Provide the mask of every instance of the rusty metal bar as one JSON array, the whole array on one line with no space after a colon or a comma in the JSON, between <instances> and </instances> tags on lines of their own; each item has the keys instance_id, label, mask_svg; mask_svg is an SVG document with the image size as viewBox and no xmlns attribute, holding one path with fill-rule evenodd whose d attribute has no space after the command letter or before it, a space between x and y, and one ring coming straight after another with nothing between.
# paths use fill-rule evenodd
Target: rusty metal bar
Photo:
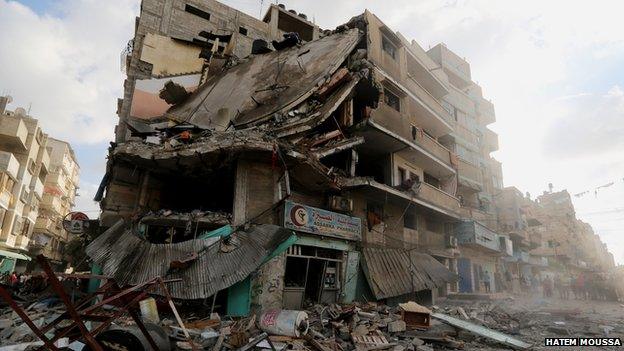
<instances>
[{"instance_id":1,"label":"rusty metal bar","mask_svg":"<svg viewBox=\"0 0 624 351\"><path fill-rule=\"evenodd\" d=\"M103 349L87 329L80 318L80 316L74 307L69 297L65 291L45 257L42 255L38 255L37 259L41 267L48 277L48 281L65 305L69 314L76 324L84 338L86 343L95 351L103 351Z\"/></svg>"},{"instance_id":2,"label":"rusty metal bar","mask_svg":"<svg viewBox=\"0 0 624 351\"><path fill-rule=\"evenodd\" d=\"M92 300L93 298L102 293L111 286L112 286L113 282L108 282L101 287L95 292L86 297L81 300L76 304L76 308L79 309ZM68 317L68 312L64 312L47 325L41 329L44 334L53 328L57 324ZM75 325L71 327L73 328Z\"/></svg>"},{"instance_id":3,"label":"rusty metal bar","mask_svg":"<svg viewBox=\"0 0 624 351\"><path fill-rule=\"evenodd\" d=\"M35 334L35 335L41 339L46 347L50 350L56 351L59 350L41 331L32 321L28 315L24 311L12 298L10 292L6 291L4 287L0 286L0 297L16 312Z\"/></svg>"},{"instance_id":4,"label":"rusty metal bar","mask_svg":"<svg viewBox=\"0 0 624 351\"><path fill-rule=\"evenodd\" d=\"M149 332L146 328L141 318L138 314L135 309L133 309L132 305L128 305L127 311L133 319L139 328L146 338L150 345L154 351L159 351L158 345L156 343ZM114 284L113 289L119 290L118 284ZM120 298L122 301L127 302L125 296ZM149 286L148 290L154 287L153 286Z\"/></svg>"}]
</instances>

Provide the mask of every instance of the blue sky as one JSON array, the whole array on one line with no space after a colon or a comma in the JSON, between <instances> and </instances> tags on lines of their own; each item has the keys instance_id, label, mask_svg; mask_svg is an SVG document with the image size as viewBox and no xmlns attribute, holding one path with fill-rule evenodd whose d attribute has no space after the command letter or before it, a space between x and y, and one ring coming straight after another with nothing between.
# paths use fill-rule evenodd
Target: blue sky
<instances>
[{"instance_id":1,"label":"blue sky","mask_svg":"<svg viewBox=\"0 0 624 351\"><path fill-rule=\"evenodd\" d=\"M471 63L473 79L481 85L486 98L493 99L498 121L490 127L500 135L500 150L493 155L503 162L504 182L537 196L552 182L557 190L566 188L573 194L613 181L617 183L595 195L573 198L580 218L588 221L607 243L619 263L624 263L624 130L624 34L620 17L624 10L624 3L616 0L596 0L589 2L554 0L528 0L512 3L494 0L395 0L390 7L387 1L371 0L287 0L286 6L305 13L323 28L332 28L368 8L392 28L416 40L424 49L442 42ZM106 151L116 123L116 99L122 96L123 75L120 71L120 52L133 35L134 17L138 14L139 0L70 0L50 1L22 0L18 2L0 0L0 29L8 39L0 53L0 92L9 92L14 98L13 108L32 104L31 114L39 118L50 135L71 141L77 153L82 169L79 209L93 211L98 209L90 200L104 171ZM222 1L255 17L266 10L269 1L243 0Z\"/></svg>"}]
</instances>

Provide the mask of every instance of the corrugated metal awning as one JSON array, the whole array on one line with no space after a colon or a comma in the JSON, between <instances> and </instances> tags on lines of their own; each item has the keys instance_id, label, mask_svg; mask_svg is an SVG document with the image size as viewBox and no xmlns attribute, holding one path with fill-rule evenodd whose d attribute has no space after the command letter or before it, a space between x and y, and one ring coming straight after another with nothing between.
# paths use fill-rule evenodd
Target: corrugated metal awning
<instances>
[{"instance_id":1,"label":"corrugated metal awning","mask_svg":"<svg viewBox=\"0 0 624 351\"><path fill-rule=\"evenodd\" d=\"M453 282L458 279L457 275L448 270L445 266L429 255L411 250L387 248L369 248L363 248L363 269L372 291L377 299L382 299L407 294L418 291L432 289L442 286L448 282Z\"/></svg>"},{"instance_id":2,"label":"corrugated metal awning","mask_svg":"<svg viewBox=\"0 0 624 351\"><path fill-rule=\"evenodd\" d=\"M91 243L86 250L88 256L101 267L104 275L111 276L121 285L134 285L142 283L159 276L168 279L182 278L181 281L168 284L168 288L173 298L188 299L200 299L208 297L243 280L261 265L266 258L294 233L292 231L273 225L261 225L255 226L246 231L238 231L231 235L230 245L236 248L227 252L221 251L221 238L217 237L170 244L153 244L139 237L120 220ZM198 257L188 267L177 270L170 270L170 263L175 260L183 260L193 253L197 253Z\"/></svg>"}]
</instances>

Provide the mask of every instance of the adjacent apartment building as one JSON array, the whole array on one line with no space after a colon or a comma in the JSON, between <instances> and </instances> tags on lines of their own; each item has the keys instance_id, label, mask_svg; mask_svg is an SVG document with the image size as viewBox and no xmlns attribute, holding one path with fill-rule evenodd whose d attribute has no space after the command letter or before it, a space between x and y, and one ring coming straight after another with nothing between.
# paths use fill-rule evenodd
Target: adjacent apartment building
<instances>
[{"instance_id":1,"label":"adjacent apartment building","mask_svg":"<svg viewBox=\"0 0 624 351\"><path fill-rule=\"evenodd\" d=\"M505 187L497 204L499 220L499 231L508 234L513 243L513 256L505 258L505 269L514 280L509 290L520 292L520 280L535 277L539 279L555 275L576 277L580 272L610 272L615 267L614 258L598 235L594 233L590 225L576 218L575 211L570 195L566 190L557 192L547 191L533 200L528 193L524 194L514 187Z\"/></svg>"},{"instance_id":2,"label":"adjacent apartment building","mask_svg":"<svg viewBox=\"0 0 624 351\"><path fill-rule=\"evenodd\" d=\"M71 239L70 235L63 227L62 223L65 216L73 209L78 188L79 176L79 166L74 152L69 143L49 137L47 147L50 157L50 172L45 180L43 197L34 229L31 251L32 255L42 254L48 258L52 264L61 265L64 259L63 254L66 243Z\"/></svg>"},{"instance_id":3,"label":"adjacent apartment building","mask_svg":"<svg viewBox=\"0 0 624 351\"><path fill-rule=\"evenodd\" d=\"M484 292L487 280L492 291L500 290L501 258L514 255L509 236L498 232L494 203L502 188L501 165L489 155L498 148L497 135L486 126L495 121L494 106L482 96L481 88L472 80L469 64L442 44L427 50L393 30L368 10L333 30L321 30L303 14L272 4L261 21L213 0L143 1L135 32L123 59L126 77L124 98L119 100L119 121L106 172L95 200L100 201L102 226L112 227L87 250L105 273L131 281L168 268L168 263L141 254L160 249L152 244L169 245L168 252L189 251L198 238L228 237L230 225L244 250L246 233L254 226L271 225L290 230L298 237L283 251L273 251L253 275L234 277L235 272L222 272L218 281L231 283L217 293L219 303L229 314L245 314L253 306L299 308L307 303L380 299L392 303L408 299L431 302L436 296L459 292ZM175 297L212 297L211 274L194 277L193 269L175 273L198 284L171 287ZM204 264L209 272L220 272L228 264L217 249ZM138 254L112 248L117 241L136 246ZM291 37L283 34L298 33L299 45ZM137 262L121 267L113 262ZM252 263L238 258L245 269Z\"/></svg>"},{"instance_id":4,"label":"adjacent apartment building","mask_svg":"<svg viewBox=\"0 0 624 351\"><path fill-rule=\"evenodd\" d=\"M6 110L7 104L11 101L11 97L0 97L0 254L2 262L0 268L1 272L22 271L26 269L27 261L31 260L27 254L30 243L44 193L44 185L46 178L50 171L50 157L47 147L48 137L42 130L37 120L29 116L23 108L18 108L13 111Z\"/></svg>"},{"instance_id":5,"label":"adjacent apartment building","mask_svg":"<svg viewBox=\"0 0 624 351\"><path fill-rule=\"evenodd\" d=\"M6 107L11 101L11 97L0 97L0 260L0 272L23 271L35 267L34 261L29 263L34 255L42 253L60 268L63 259L62 254L64 245L69 239L62 225L62 218L73 209L78 181L78 165L73 151L68 143L50 137L43 132L37 119L33 118L21 107L9 112Z\"/></svg>"}]
</instances>

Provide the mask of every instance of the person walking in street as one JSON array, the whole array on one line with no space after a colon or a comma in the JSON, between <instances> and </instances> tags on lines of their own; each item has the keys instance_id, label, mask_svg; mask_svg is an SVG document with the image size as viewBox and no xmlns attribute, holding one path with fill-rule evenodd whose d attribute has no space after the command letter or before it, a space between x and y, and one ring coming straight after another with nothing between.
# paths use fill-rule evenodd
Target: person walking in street
<instances>
[{"instance_id":1,"label":"person walking in street","mask_svg":"<svg viewBox=\"0 0 624 351\"><path fill-rule=\"evenodd\" d=\"M552 278L551 280L550 276L546 276L546 277L543 281L543 297L550 298L548 297L552 297L553 283Z\"/></svg>"},{"instance_id":2,"label":"person walking in street","mask_svg":"<svg viewBox=\"0 0 624 351\"><path fill-rule=\"evenodd\" d=\"M490 293L491 292L490 288L490 284L491 280L490 279L489 272L486 270L484 273L483 281L486 293Z\"/></svg>"}]
</instances>

